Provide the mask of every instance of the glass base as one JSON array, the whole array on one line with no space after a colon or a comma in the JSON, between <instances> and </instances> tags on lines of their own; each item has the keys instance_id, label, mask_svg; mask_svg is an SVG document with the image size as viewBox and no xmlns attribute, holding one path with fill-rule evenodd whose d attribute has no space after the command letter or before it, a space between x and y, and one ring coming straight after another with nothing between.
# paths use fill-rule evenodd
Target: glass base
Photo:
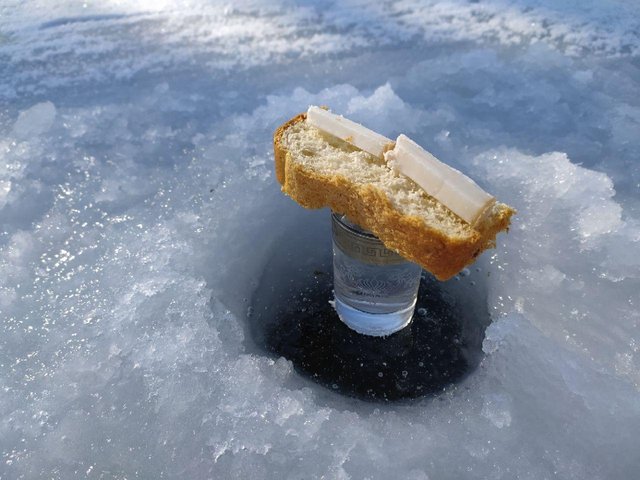
<instances>
[{"instance_id":1,"label":"glass base","mask_svg":"<svg viewBox=\"0 0 640 480\"><path fill-rule=\"evenodd\" d=\"M361 334L373 336L388 336L406 327L411 323L416 301L412 303L406 308L395 312L375 314L362 311L346 304L336 297L334 303L334 307L343 323L353 330Z\"/></svg>"}]
</instances>

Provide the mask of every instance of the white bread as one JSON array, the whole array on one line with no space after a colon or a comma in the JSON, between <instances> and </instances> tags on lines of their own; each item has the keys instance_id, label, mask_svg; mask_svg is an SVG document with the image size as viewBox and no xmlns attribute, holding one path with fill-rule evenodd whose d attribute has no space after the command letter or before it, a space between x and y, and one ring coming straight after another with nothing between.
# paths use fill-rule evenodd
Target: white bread
<instances>
[{"instance_id":1,"label":"white bread","mask_svg":"<svg viewBox=\"0 0 640 480\"><path fill-rule=\"evenodd\" d=\"M431 272L440 280L447 280L473 261L481 252L495 246L496 233L507 229L515 210L497 201L478 223L472 227L406 177L395 172L381 159L363 151L342 140L325 133L308 124L304 112L277 128L274 137L275 169L282 191L306 208L330 208L334 211L346 215L354 222L375 234L386 246Z\"/></svg>"}]
</instances>

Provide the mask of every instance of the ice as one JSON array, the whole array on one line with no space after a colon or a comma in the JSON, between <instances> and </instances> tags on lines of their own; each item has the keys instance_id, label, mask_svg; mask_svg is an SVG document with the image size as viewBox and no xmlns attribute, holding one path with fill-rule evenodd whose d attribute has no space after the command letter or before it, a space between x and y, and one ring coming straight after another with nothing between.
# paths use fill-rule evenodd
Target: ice
<instances>
[{"instance_id":1,"label":"ice","mask_svg":"<svg viewBox=\"0 0 640 480\"><path fill-rule=\"evenodd\" d=\"M631 479L640 476L640 221L638 7L634 2L483 1L319 2L103 2L99 4L33 0L0 6L0 291L0 479L71 478L326 478ZM265 266L276 250L301 248L291 240L299 228L330 245L326 211L306 212L282 195L273 175L271 135L276 126L311 104L325 105L390 137L404 132L519 211L508 234L453 283L482 286L492 322L485 332L482 364L466 378L437 395L406 402L372 403L343 396L300 374L290 359L270 355L258 348L249 329L248 310Z\"/></svg>"},{"instance_id":2,"label":"ice","mask_svg":"<svg viewBox=\"0 0 640 480\"><path fill-rule=\"evenodd\" d=\"M18 139L26 139L38 136L50 129L54 122L56 114L55 106L50 102L39 103L20 113L13 127L13 135Z\"/></svg>"}]
</instances>

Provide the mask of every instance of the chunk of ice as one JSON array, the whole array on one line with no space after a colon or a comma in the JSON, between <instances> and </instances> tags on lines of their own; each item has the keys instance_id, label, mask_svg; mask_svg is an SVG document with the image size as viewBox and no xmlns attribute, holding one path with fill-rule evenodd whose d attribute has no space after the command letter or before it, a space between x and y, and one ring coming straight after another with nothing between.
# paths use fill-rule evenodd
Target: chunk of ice
<instances>
[{"instance_id":1,"label":"chunk of ice","mask_svg":"<svg viewBox=\"0 0 640 480\"><path fill-rule=\"evenodd\" d=\"M28 139L32 137L36 137L48 131L54 123L56 115L56 108L52 102L49 101L36 104L26 110L21 112L13 127L13 135L20 139Z\"/></svg>"}]
</instances>

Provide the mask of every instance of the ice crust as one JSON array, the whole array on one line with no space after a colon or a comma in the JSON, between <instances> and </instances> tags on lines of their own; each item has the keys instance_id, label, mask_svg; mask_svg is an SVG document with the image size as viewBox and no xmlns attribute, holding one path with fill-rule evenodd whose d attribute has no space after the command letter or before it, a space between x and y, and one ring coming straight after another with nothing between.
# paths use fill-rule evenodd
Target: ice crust
<instances>
[{"instance_id":1,"label":"ice crust","mask_svg":"<svg viewBox=\"0 0 640 480\"><path fill-rule=\"evenodd\" d=\"M81 7L71 3L30 1L2 7L0 27L0 245L0 479L132 478L541 479L631 479L640 476L640 166L640 119L637 8L632 2L513 2L404 2L349 2L242 2L229 6L144 2ZM487 285L492 323L486 331L482 366L456 388L407 404L376 405L338 396L300 377L285 358L270 358L255 350L247 333L246 312L256 280L274 248L292 248L285 236L299 221L329 214L303 211L281 194L274 178L271 139L274 127L311 104L325 105L390 137L403 131L518 210L511 231L465 275Z\"/></svg>"}]
</instances>

